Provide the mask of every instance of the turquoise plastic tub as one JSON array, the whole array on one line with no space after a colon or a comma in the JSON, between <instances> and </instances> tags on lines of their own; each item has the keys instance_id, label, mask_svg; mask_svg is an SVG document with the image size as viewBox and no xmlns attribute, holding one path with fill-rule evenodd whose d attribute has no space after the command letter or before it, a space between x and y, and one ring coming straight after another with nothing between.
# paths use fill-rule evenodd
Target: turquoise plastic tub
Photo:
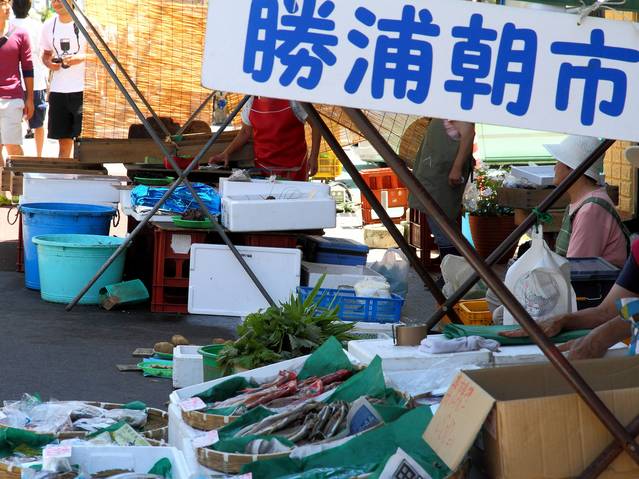
<instances>
[{"instance_id":1,"label":"turquoise plastic tub","mask_svg":"<svg viewBox=\"0 0 639 479\"><path fill-rule=\"evenodd\" d=\"M93 277L106 261L125 240L121 238L95 235L59 234L61 235L44 235L33 237L33 242L37 247L42 300L58 303L69 303ZM79 304L99 304L99 292L101 288L122 281L125 258L126 254L122 253L80 300Z\"/></svg>"},{"instance_id":2,"label":"turquoise plastic tub","mask_svg":"<svg viewBox=\"0 0 639 479\"><path fill-rule=\"evenodd\" d=\"M109 231L111 218L116 214L115 208L106 206L79 204L51 203L28 203L20 206L23 220L23 244L25 260L25 284L27 288L36 290L40 289L37 249L32 240L35 236L54 234L75 234L108 235Z\"/></svg>"}]
</instances>

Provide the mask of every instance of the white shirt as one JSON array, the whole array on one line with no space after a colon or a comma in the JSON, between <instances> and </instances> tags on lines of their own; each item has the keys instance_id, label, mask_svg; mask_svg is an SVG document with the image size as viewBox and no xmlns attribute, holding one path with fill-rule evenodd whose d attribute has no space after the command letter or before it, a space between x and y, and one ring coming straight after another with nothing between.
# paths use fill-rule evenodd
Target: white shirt
<instances>
[{"instance_id":1,"label":"white shirt","mask_svg":"<svg viewBox=\"0 0 639 479\"><path fill-rule=\"evenodd\" d=\"M73 22L63 23L57 15L45 22L42 29L41 44L42 51L50 51L54 57L62 55L63 51L60 40L67 39L70 45L69 54L83 54L86 52L87 44L85 39L81 32L77 31L77 34ZM66 69L60 69L53 72L52 77L50 91L58 93L68 93L81 92L84 90L85 68L85 61Z\"/></svg>"},{"instance_id":2,"label":"white shirt","mask_svg":"<svg viewBox=\"0 0 639 479\"><path fill-rule=\"evenodd\" d=\"M299 121L303 123L306 121L307 117L306 111L302 107L297 101L290 101L291 108L293 112ZM242 109L241 114L242 122L248 126L252 126L250 121L249 116L253 103L254 97L251 97L247 102Z\"/></svg>"},{"instance_id":3,"label":"white shirt","mask_svg":"<svg viewBox=\"0 0 639 479\"><path fill-rule=\"evenodd\" d=\"M32 58L34 70L34 91L46 90L47 86L49 71L42 62L42 49L40 45L41 41L41 37L42 23L28 17L23 19L13 18L10 22L11 25L25 29L28 33L31 46Z\"/></svg>"}]
</instances>

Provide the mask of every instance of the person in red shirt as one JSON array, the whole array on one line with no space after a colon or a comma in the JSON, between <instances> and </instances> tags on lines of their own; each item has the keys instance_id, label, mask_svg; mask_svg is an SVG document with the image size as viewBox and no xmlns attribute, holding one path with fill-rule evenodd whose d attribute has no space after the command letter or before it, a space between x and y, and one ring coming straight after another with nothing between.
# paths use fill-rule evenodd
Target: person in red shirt
<instances>
[{"instance_id":1,"label":"person in red shirt","mask_svg":"<svg viewBox=\"0 0 639 479\"><path fill-rule=\"evenodd\" d=\"M5 146L9 155L22 155L22 131L21 124L23 115L30 119L33 114L34 107L33 74L33 66L28 32L22 28L11 26L9 22L11 9L11 0L0 0L0 166L4 166L4 159L1 149ZM25 84L26 92L22 89L21 72Z\"/></svg>"},{"instance_id":2,"label":"person in red shirt","mask_svg":"<svg viewBox=\"0 0 639 479\"><path fill-rule=\"evenodd\" d=\"M309 152L307 145L304 124L306 120L306 113L297 102L263 97L252 97L246 104L242 112L242 128L231 144L222 152L210 158L209 163L221 163L228 166L230 156L244 146L253 137L255 164L265 175L273 174L290 180L307 181L309 177L317 173L318 158L321 136L318 130L312 127L312 144Z\"/></svg>"}]
</instances>

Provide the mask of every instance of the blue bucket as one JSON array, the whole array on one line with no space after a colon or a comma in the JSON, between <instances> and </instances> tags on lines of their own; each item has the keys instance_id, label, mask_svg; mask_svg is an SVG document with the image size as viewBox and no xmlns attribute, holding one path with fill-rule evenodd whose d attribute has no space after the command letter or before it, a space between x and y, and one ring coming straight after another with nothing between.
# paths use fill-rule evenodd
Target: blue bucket
<instances>
[{"instance_id":1,"label":"blue bucket","mask_svg":"<svg viewBox=\"0 0 639 479\"><path fill-rule=\"evenodd\" d=\"M111 218L117 213L114 207L80 204L50 203L29 203L20 206L23 220L23 242L25 262L25 284L28 289L40 290L37 250L32 240L35 236L50 234L68 234L72 233L83 234L108 235Z\"/></svg>"},{"instance_id":2,"label":"blue bucket","mask_svg":"<svg viewBox=\"0 0 639 479\"><path fill-rule=\"evenodd\" d=\"M91 235L61 234L59 235L43 235L33 238L33 243L37 246L41 291L41 296L44 300L57 303L69 303L88 283L107 260L124 241L124 239L115 237ZM125 258L125 254L121 253L118 257L80 300L79 304L99 304L99 292L101 288L122 281Z\"/></svg>"}]
</instances>

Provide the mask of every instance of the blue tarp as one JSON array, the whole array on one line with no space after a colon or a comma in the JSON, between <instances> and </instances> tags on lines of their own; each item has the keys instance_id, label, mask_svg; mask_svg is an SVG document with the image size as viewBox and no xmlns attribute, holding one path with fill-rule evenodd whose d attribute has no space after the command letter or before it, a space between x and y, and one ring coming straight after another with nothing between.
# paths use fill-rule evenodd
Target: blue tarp
<instances>
[{"instance_id":1,"label":"blue tarp","mask_svg":"<svg viewBox=\"0 0 639 479\"><path fill-rule=\"evenodd\" d=\"M198 204L186 186L180 185L176 189L167 200L159 211L181 214L190 209L199 209ZM151 208L155 206L168 189L168 187L162 187L139 185L131 191L131 205L134 207L142 206ZM214 188L202 183L191 183L197 193L207 207L211 214L216 215L220 214L221 208L221 200L219 194Z\"/></svg>"}]
</instances>

